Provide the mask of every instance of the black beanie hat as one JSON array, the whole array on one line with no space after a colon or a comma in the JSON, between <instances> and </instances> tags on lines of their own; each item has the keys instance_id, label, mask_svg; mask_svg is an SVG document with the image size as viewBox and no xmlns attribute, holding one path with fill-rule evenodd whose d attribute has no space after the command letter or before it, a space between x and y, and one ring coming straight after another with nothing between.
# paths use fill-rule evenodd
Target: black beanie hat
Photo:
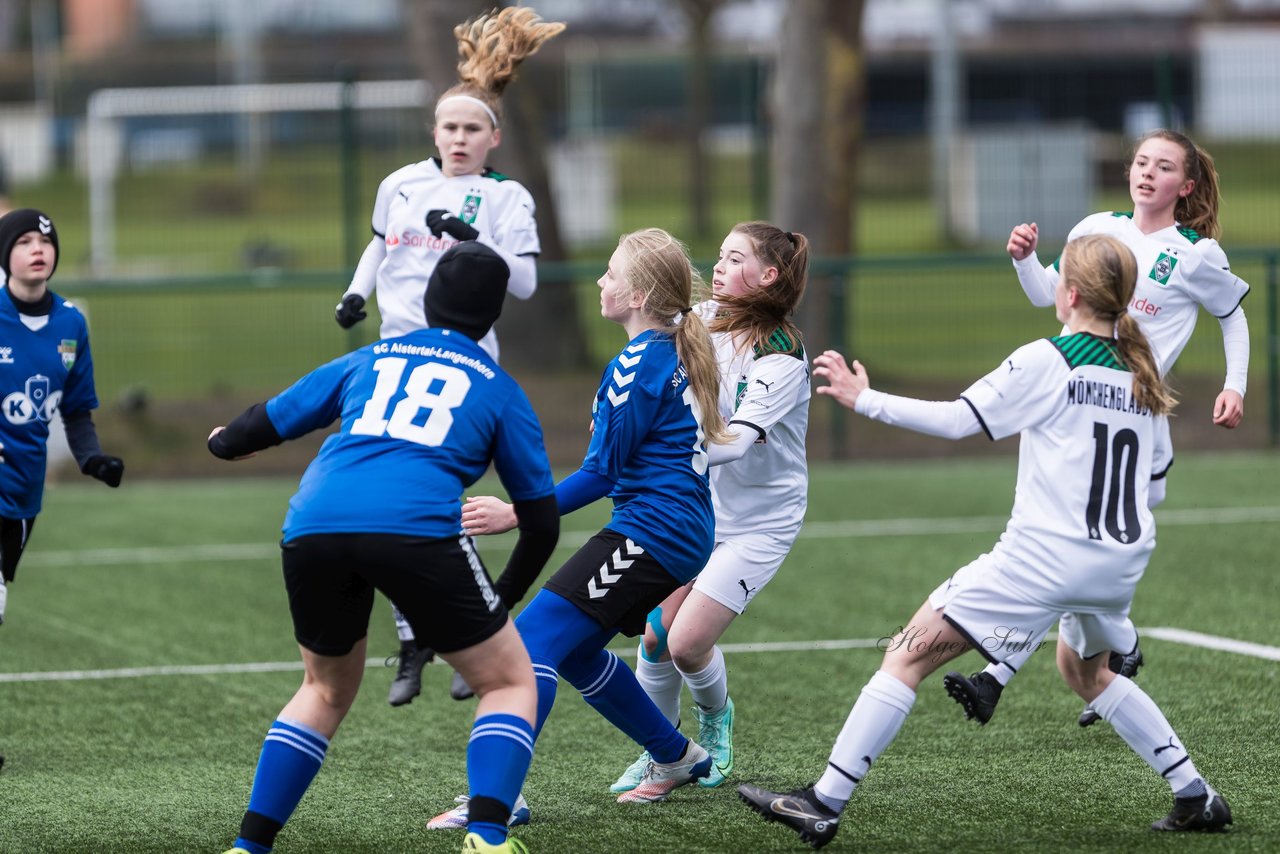
<instances>
[{"instance_id":1,"label":"black beanie hat","mask_svg":"<svg viewBox=\"0 0 1280 854\"><path fill-rule=\"evenodd\" d=\"M463 241L450 248L439 259L429 279L424 302L426 320L430 327L453 329L477 341L484 337L500 315L510 273L507 263L492 249L476 241Z\"/></svg>"},{"instance_id":2,"label":"black beanie hat","mask_svg":"<svg viewBox=\"0 0 1280 854\"><path fill-rule=\"evenodd\" d=\"M60 253L59 241L57 232L50 218L42 212L35 209L26 208L14 210L0 218L0 267L7 278L10 274L10 259L14 246L22 235L31 231L37 231L49 237L55 250L55 257L49 272L50 278L56 268Z\"/></svg>"}]
</instances>

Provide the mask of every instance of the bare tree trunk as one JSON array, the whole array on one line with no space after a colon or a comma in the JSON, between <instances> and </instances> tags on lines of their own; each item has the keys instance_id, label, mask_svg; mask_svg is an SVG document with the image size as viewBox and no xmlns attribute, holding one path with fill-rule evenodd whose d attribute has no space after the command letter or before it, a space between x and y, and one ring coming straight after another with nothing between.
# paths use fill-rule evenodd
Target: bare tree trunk
<instances>
[{"instance_id":1,"label":"bare tree trunk","mask_svg":"<svg viewBox=\"0 0 1280 854\"><path fill-rule=\"evenodd\" d=\"M540 276L538 292L529 300L508 299L498 326L504 365L539 368L579 368L587 362L587 349L572 281L553 281ZM561 262L567 259L551 188L540 96L528 81L516 80L504 95L504 120L502 144L494 151L493 167L510 174L530 191L536 208L542 261ZM457 82L457 44L452 31L455 25L492 9L493 0L402 0L408 24L409 42L416 62L435 93L442 92ZM536 62L554 47L554 42L529 61Z\"/></svg>"},{"instance_id":2,"label":"bare tree trunk","mask_svg":"<svg viewBox=\"0 0 1280 854\"><path fill-rule=\"evenodd\" d=\"M865 60L860 38L864 0L788 0L774 82L773 222L786 229L806 233L812 246L810 283L797 317L810 354L829 348L847 349L847 308L853 285L851 272L834 263L854 253L858 159L862 141L865 92ZM847 456L844 410L834 406L828 410L829 452L835 459Z\"/></svg>"},{"instance_id":3,"label":"bare tree trunk","mask_svg":"<svg viewBox=\"0 0 1280 854\"><path fill-rule=\"evenodd\" d=\"M828 154L824 139L827 86L825 36L827 0L789 0L785 12L771 96L774 133L772 163L772 221L781 228L804 233L810 240L814 257L827 254L829 241L827 212ZM817 333L828 303L829 284L822 275L813 275L797 319L813 349L827 338Z\"/></svg>"},{"instance_id":4,"label":"bare tree trunk","mask_svg":"<svg viewBox=\"0 0 1280 854\"><path fill-rule=\"evenodd\" d=\"M713 120L711 85L713 46L710 29L711 20L722 0L682 0L690 26L688 89L688 104L686 127L686 140L689 156L689 195L692 232L696 239L703 241L711 237L711 215L710 164L706 149L706 137Z\"/></svg>"},{"instance_id":5,"label":"bare tree trunk","mask_svg":"<svg viewBox=\"0 0 1280 854\"><path fill-rule=\"evenodd\" d=\"M865 57L861 41L863 0L844 0L828 3L827 110L828 121L829 172L827 211L830 228L823 251L837 255L852 255L856 247L858 159L863 138L865 102Z\"/></svg>"}]
</instances>

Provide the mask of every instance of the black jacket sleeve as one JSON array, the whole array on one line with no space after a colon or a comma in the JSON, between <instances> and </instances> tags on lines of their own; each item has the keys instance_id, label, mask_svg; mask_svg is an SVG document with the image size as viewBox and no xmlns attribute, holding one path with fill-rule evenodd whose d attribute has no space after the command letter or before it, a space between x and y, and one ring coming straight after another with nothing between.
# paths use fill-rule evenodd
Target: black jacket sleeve
<instances>
[{"instance_id":1,"label":"black jacket sleeve","mask_svg":"<svg viewBox=\"0 0 1280 854\"><path fill-rule=\"evenodd\" d=\"M265 402L254 404L228 424L225 429L208 440L208 446L211 453L219 458L230 460L261 450L281 444L284 440L278 433L268 417Z\"/></svg>"},{"instance_id":2,"label":"black jacket sleeve","mask_svg":"<svg viewBox=\"0 0 1280 854\"><path fill-rule=\"evenodd\" d=\"M554 494L535 500L514 502L513 506L518 520L519 537L503 572L495 584L495 588L505 606L510 609L523 598L540 573L556 547L560 528L560 515Z\"/></svg>"},{"instance_id":3,"label":"black jacket sleeve","mask_svg":"<svg viewBox=\"0 0 1280 854\"><path fill-rule=\"evenodd\" d=\"M83 412L73 414L61 413L69 448L82 472L91 458L103 454L92 418L90 409Z\"/></svg>"}]
</instances>

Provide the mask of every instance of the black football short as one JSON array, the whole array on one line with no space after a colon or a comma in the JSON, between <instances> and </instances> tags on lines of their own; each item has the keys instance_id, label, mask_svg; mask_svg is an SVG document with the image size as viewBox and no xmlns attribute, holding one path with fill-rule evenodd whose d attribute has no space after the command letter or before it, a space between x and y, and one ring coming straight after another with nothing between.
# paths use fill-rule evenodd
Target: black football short
<instances>
[{"instance_id":1,"label":"black football short","mask_svg":"<svg viewBox=\"0 0 1280 854\"><path fill-rule=\"evenodd\" d=\"M616 628L626 636L637 636L644 631L647 615L681 584L651 556L627 537L606 528L589 540L554 574L544 587L567 599L605 628Z\"/></svg>"},{"instance_id":2,"label":"black football short","mask_svg":"<svg viewBox=\"0 0 1280 854\"><path fill-rule=\"evenodd\" d=\"M6 583L13 581L16 574L16 568L34 527L35 517L28 519L0 519L0 573Z\"/></svg>"},{"instance_id":3,"label":"black football short","mask_svg":"<svg viewBox=\"0 0 1280 854\"><path fill-rule=\"evenodd\" d=\"M411 626L419 644L445 653L471 647L493 636L506 623L508 616L469 537L434 539L386 534L326 534L301 536L281 545L284 578L298 643L319 655L345 656L367 634L375 588L396 604Z\"/></svg>"}]
</instances>

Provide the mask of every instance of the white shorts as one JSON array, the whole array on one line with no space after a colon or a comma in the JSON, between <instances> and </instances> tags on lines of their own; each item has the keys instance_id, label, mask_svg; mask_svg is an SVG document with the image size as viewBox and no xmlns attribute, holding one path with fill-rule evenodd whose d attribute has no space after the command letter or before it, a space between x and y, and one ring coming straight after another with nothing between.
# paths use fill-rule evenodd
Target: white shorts
<instances>
[{"instance_id":1,"label":"white shorts","mask_svg":"<svg viewBox=\"0 0 1280 854\"><path fill-rule=\"evenodd\" d=\"M706 565L696 577L693 588L740 615L755 596L776 574L786 556L785 550L779 553L777 540L773 536L736 536L717 543Z\"/></svg>"},{"instance_id":2,"label":"white shorts","mask_svg":"<svg viewBox=\"0 0 1280 854\"><path fill-rule=\"evenodd\" d=\"M943 617L965 637L976 650L991 662L1000 663L1012 657L1014 669L1025 661L1029 647L1038 645L1054 623L1060 621L1060 636L1066 645L1083 658L1090 658L1105 651L1130 652L1137 643L1137 632L1128 617L1129 607L1109 612L1070 613L1061 609L1026 601L1010 594L1010 589L1016 589L1016 581L991 554L984 554L959 570L935 589L929 596L930 606L943 611Z\"/></svg>"}]
</instances>

